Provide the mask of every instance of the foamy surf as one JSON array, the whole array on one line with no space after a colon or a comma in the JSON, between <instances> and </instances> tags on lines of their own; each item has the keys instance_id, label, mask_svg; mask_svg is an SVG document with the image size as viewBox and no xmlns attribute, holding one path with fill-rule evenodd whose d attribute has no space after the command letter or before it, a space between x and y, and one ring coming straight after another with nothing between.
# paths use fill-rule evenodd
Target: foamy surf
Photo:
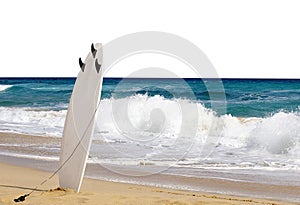
<instances>
[{"instance_id":1,"label":"foamy surf","mask_svg":"<svg viewBox=\"0 0 300 205\"><path fill-rule=\"evenodd\" d=\"M300 118L298 112L279 112L267 117L259 118L241 118L230 115L225 115L219 116L212 110L204 107L202 103L183 99L169 99L159 96L137 95L120 99L103 99L100 106L99 119L95 133L94 138L104 140L106 144L93 144L90 156L99 162L108 161L113 164L126 164L130 165L143 163L148 164L153 164L159 166L168 166L166 165L210 169L208 168L227 169L241 169L284 170L291 169L298 170L300 166L299 156L300 146L299 122ZM196 106L198 111L198 125L196 134L190 138L179 135L181 129L190 129L188 124L181 124L182 116L180 106L191 107ZM112 113L115 104L128 104L128 109L126 114L131 123L127 129L123 126L122 132ZM163 124L153 126L152 122L156 122L164 118ZM158 109L159 107L160 111L158 115L151 115L152 111Z\"/></svg>"},{"instance_id":2,"label":"foamy surf","mask_svg":"<svg viewBox=\"0 0 300 205\"><path fill-rule=\"evenodd\" d=\"M0 92L5 91L7 89L12 87L14 85L0 85Z\"/></svg>"},{"instance_id":3,"label":"foamy surf","mask_svg":"<svg viewBox=\"0 0 300 205\"><path fill-rule=\"evenodd\" d=\"M263 157L268 157L280 155L292 159L299 157L300 145L300 117L298 112L278 112L268 117L260 118L242 118L229 115L218 116L213 110L204 107L203 103L182 99L169 99L159 96L137 95L119 99L102 99L100 107L98 120L94 136L94 140L100 140L108 143L124 152L125 146L139 146L140 152L137 156L149 160L162 156L160 158L169 158L165 153L168 150L176 158L180 157L174 153L169 149L176 149L178 153L182 154L186 152L193 158L204 158L203 149L210 149L215 154L219 152L223 157L238 156L238 158L248 156L252 161L256 157L260 157L260 151ZM22 133L37 135L60 137L63 129L66 110L60 110L56 111L52 110L11 107L0 107L0 131ZM186 136L180 136L180 129L189 130L190 123L182 124L182 111L180 106L185 106L186 111L194 111L192 108L196 107L198 112L197 127L197 132L188 139ZM127 112L121 114L126 114L130 124L126 123L121 125L122 131L113 114L114 106L121 104L128 104L128 108ZM129 159L137 157L133 154ZM222 161L222 157L218 156L220 161ZM251 155L255 156L252 160Z\"/></svg>"},{"instance_id":4,"label":"foamy surf","mask_svg":"<svg viewBox=\"0 0 300 205\"><path fill-rule=\"evenodd\" d=\"M0 131L5 132L11 132L28 134L35 135L53 136L57 137L61 136L63 126L66 114L66 110L57 110L59 111L40 109L36 109L25 107L0 107Z\"/></svg>"}]
</instances>

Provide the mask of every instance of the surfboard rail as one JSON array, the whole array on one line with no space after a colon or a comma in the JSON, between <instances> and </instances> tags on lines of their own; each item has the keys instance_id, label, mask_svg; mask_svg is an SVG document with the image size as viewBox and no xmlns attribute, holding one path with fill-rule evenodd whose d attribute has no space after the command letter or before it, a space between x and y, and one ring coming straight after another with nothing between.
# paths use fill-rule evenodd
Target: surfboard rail
<instances>
[{"instance_id":1,"label":"surfboard rail","mask_svg":"<svg viewBox=\"0 0 300 205\"><path fill-rule=\"evenodd\" d=\"M62 167L59 173L59 181L60 187L72 189L79 193L82 182L89 152L92 140L92 135L94 130L101 94L101 90L103 78L101 70L101 66L103 62L103 49L101 44L92 44L91 49L84 62L79 58L80 71L75 82L69 105L64 127L61 146L60 165Z\"/></svg>"}]
</instances>

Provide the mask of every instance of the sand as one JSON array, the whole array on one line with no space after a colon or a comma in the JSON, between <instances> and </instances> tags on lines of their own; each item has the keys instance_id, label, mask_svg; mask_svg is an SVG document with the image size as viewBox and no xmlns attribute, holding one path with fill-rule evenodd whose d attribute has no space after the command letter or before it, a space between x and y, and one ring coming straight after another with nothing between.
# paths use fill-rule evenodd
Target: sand
<instances>
[{"instance_id":1,"label":"sand","mask_svg":"<svg viewBox=\"0 0 300 205\"><path fill-rule=\"evenodd\" d=\"M89 205L98 204L141 204L145 205L150 204L168 204L172 205L187 204L226 204L257 204L295 204L297 203L292 203L260 199L246 198L224 195L219 195L197 192L183 191L168 189L137 185L109 182L98 180L89 179L85 178L80 193L76 193L71 190L62 190L56 189L58 186L58 177L56 176L46 183L36 191L26 198L25 202L15 203L13 199L30 192L30 189L41 183L45 179L49 177L51 173L41 171L28 168L0 163L0 204L18 204L27 205L43 204L48 205L57 204L85 204Z\"/></svg>"}]
</instances>

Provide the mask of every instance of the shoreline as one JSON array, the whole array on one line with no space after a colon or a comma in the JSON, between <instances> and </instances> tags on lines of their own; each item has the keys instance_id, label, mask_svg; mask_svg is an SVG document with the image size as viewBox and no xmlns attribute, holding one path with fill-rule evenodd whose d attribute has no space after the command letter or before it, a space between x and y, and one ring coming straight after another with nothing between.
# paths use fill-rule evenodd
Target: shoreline
<instances>
[{"instance_id":1,"label":"shoreline","mask_svg":"<svg viewBox=\"0 0 300 205\"><path fill-rule=\"evenodd\" d=\"M128 186L142 186L151 187L157 189L165 189L169 192L175 191L193 193L204 193L210 196L219 195L226 198L230 198L234 195L234 198L259 199L290 203L296 202L300 203L300 188L297 182L292 183L293 179L297 173L289 173L290 179L283 184L275 183L274 177L278 177L276 173L268 172L261 176L256 175L255 170L251 170L251 175L236 173L233 170L224 172L212 169L208 170L200 169L195 169L172 167L165 172L161 172L156 174L147 174L156 169L155 165L149 165L137 167L133 167L110 165L111 170L105 166L100 164L88 163L84 180L92 180L110 183L121 184L125 184ZM60 138L55 138L43 136L36 136L11 133L0 133L0 137L2 145L0 152L0 169L3 169L1 164L19 167L19 169L29 169L48 173L48 177L58 166L58 161L51 158L45 160L40 158L41 154L47 154L44 156L51 156L56 155L58 158L59 150L56 148L60 146ZM50 147L56 146L55 151L43 150L32 150L26 145L34 146L41 145ZM118 174L113 170L121 170L128 174L128 176ZM6 147L5 144L13 144L16 143L24 145L19 147L11 146ZM185 173L191 174L194 171L194 175L185 175ZM146 174L145 176L138 176L138 174ZM27 153L33 158L28 158ZM50 189L57 187L47 187ZM252 179L256 176L256 180ZM23 172L18 173L22 175Z\"/></svg>"},{"instance_id":2,"label":"shoreline","mask_svg":"<svg viewBox=\"0 0 300 205\"><path fill-rule=\"evenodd\" d=\"M71 190L55 190L58 186L58 178L56 175L54 178L41 187L37 188L47 191L36 191L21 204L97 204L101 203L108 204L190 204L250 204L272 204L281 205L285 204L289 205L298 203L280 201L276 200L260 199L249 197L238 197L230 195L211 194L203 192L186 191L131 184L111 182L86 178L84 178L81 190L78 194ZM0 163L0 173L1 177L0 182L0 200L1 204L14 204L13 199L30 192L30 188L34 187L50 175L50 173L20 166L10 165L6 163ZM8 187L10 186L18 186L16 187Z\"/></svg>"},{"instance_id":3,"label":"shoreline","mask_svg":"<svg viewBox=\"0 0 300 205\"><path fill-rule=\"evenodd\" d=\"M234 196L244 198L272 200L282 202L299 203L300 188L297 186L287 185L278 185L262 183L258 183L245 181L237 181L206 176L190 177L165 173L154 174L147 176L124 176L113 172L99 165L91 164L87 164L87 168L85 174L84 179L108 182L109 183L125 184L135 186L142 186L166 189L168 190L189 192L204 193L211 195ZM48 173L48 177L55 171L58 165L58 161L47 161L9 156L0 155L0 166L1 163L28 169L32 169ZM215 170L211 170L211 174L215 172Z\"/></svg>"}]
</instances>

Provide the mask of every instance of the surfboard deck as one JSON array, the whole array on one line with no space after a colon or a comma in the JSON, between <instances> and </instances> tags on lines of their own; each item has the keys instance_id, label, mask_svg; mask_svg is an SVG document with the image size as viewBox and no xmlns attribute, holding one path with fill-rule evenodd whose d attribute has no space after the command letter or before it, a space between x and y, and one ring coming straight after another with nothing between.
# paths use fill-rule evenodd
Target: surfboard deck
<instances>
[{"instance_id":1,"label":"surfboard deck","mask_svg":"<svg viewBox=\"0 0 300 205\"><path fill-rule=\"evenodd\" d=\"M80 63L81 69L77 77L70 100L70 101L64 127L62 140L60 160L61 169L59 172L59 183L61 188L69 188L79 192L81 185L92 140L92 136L94 129L100 97L101 97L101 90L103 77L100 69L103 59L103 52L101 44L96 44L96 52L93 48L93 44L91 50L84 62L84 64Z\"/></svg>"}]
</instances>

